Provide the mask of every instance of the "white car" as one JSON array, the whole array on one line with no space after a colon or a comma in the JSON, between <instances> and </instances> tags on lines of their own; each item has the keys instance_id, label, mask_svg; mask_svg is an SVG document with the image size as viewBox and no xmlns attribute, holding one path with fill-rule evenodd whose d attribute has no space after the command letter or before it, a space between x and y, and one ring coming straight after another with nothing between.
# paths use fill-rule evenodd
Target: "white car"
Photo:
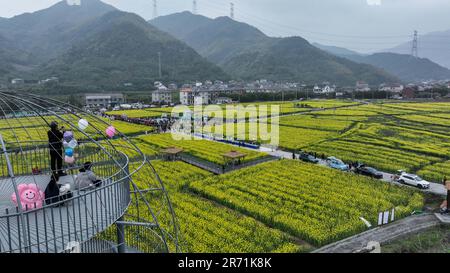
<instances>
[{"instance_id":1,"label":"white car","mask_svg":"<svg viewBox=\"0 0 450 273\"><path fill-rule=\"evenodd\" d=\"M429 189L430 185L430 183L429 182L424 180L420 177L416 175L410 174L404 172L403 171L397 181L400 183L405 184L406 184L417 187L421 189Z\"/></svg>"}]
</instances>

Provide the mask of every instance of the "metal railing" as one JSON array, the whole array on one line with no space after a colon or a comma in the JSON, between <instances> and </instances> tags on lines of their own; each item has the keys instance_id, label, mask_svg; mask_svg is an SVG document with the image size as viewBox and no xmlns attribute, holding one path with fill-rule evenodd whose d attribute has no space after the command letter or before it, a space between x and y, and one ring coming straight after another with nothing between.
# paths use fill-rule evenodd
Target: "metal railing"
<instances>
[{"instance_id":1,"label":"metal railing","mask_svg":"<svg viewBox=\"0 0 450 273\"><path fill-rule=\"evenodd\" d=\"M116 245L109 241L104 240L97 238L93 238L90 240L82 243L76 242L69 243L67 247L63 252L64 253L117 253L117 245Z\"/></svg>"},{"instance_id":2,"label":"metal railing","mask_svg":"<svg viewBox=\"0 0 450 273\"><path fill-rule=\"evenodd\" d=\"M13 252L56 253L64 251L70 242L84 242L89 240L99 233L103 231L114 223L124 214L130 203L129 186L128 179L123 179L115 182L109 180L105 186L76 195L72 198L52 205L29 211L24 211L20 212L18 208L12 212L5 208L5 215L0 216L0 221L5 228L0 239L0 252ZM24 231L20 230L22 226L25 226Z\"/></svg>"},{"instance_id":3,"label":"metal railing","mask_svg":"<svg viewBox=\"0 0 450 273\"><path fill-rule=\"evenodd\" d=\"M88 145L83 145L77 148L79 162L90 161L94 163L95 173L103 179L100 187L83 191L74 191L71 198L38 208L35 204L31 209L26 205L23 209L19 201L18 206L0 208L0 253L5 252L27 252L48 253L64 251L70 242L86 242L110 226L123 216L131 202L130 193L130 178L128 157L124 154L116 151L114 161L107 155L98 151L95 147ZM8 166L7 177L3 169L1 173L6 179L1 180L0 183L12 183L8 185L0 185L0 188L8 186L12 189L17 187L14 182L24 178L34 183L39 183L36 177L41 176L50 178L51 171L48 167L49 158L47 149L39 147L22 152L4 150L0 158ZM40 169L38 174L29 169L30 165L20 161L29 160L30 155L34 158L35 168ZM80 167L74 165L63 168L71 175Z\"/></svg>"},{"instance_id":4,"label":"metal railing","mask_svg":"<svg viewBox=\"0 0 450 273\"><path fill-rule=\"evenodd\" d=\"M11 164L13 172L17 176L44 173L50 173L50 156L48 144L44 145L37 145L20 149L7 149L0 154L0 177L10 177L10 174L7 168L7 161L6 156ZM80 144L75 150L76 158L77 160L75 164L67 164L63 162L63 170L68 171L73 173L82 167L84 162L91 162L95 163L96 172L102 172L102 176L105 176L105 170L100 168L106 164L113 164L110 154L116 158L123 159L124 155L117 151L110 148L106 148L110 155L104 153L102 149L95 145L85 143L87 144ZM64 152L62 156L62 161L64 161ZM112 174L107 175L111 176Z\"/></svg>"},{"instance_id":5,"label":"metal railing","mask_svg":"<svg viewBox=\"0 0 450 273\"><path fill-rule=\"evenodd\" d=\"M170 199L158 174L146 157L126 136L119 132L114 138L120 138L127 147L132 149L133 164L130 164L127 156L115 148L117 143L105 135L105 128L112 126L110 122L83 110L63 102L30 94L23 94L7 92L0 92L0 115L4 116L1 133L5 133L6 146L0 156L0 252L68 252L64 249L80 243L82 247L92 243L89 230L97 232L95 238L103 238L98 233L111 222L137 221L138 225L149 222L155 226L146 230L164 247L155 250L180 251L177 243L178 228ZM11 191L17 196L17 184L40 184L41 189L45 189L50 179L50 158L47 143L41 140L47 139L47 129L54 120L73 132L81 145L76 150L78 162L61 168L70 175L59 180L72 179L84 161L94 162L93 170L103 181L101 187L88 191L76 192L71 199L40 208L29 209L18 204L14 207L11 198ZM124 248L128 228L123 229L124 225L117 225L118 252ZM148 188L152 189L157 188L161 194L157 194L158 200L145 194ZM78 125L82 118L89 122L89 128L83 130ZM83 251L100 251L94 244L93 248L85 247ZM148 173L143 175L140 169L149 169ZM116 197L116 193L123 195L122 200ZM176 243L168 247L168 240ZM106 219L104 226L102 221L96 219ZM121 212L127 211L126 217ZM78 241L66 242L73 239ZM132 176L136 178L134 182Z\"/></svg>"}]
</instances>

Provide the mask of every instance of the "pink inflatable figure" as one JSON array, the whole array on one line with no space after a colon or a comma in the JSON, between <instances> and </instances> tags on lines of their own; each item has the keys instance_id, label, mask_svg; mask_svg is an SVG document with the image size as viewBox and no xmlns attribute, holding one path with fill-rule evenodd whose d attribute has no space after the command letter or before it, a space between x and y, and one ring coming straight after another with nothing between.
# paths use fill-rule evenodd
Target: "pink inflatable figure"
<instances>
[{"instance_id":1,"label":"pink inflatable figure","mask_svg":"<svg viewBox=\"0 0 450 273\"><path fill-rule=\"evenodd\" d=\"M43 192L34 184L20 184L17 189L19 194L20 200L22 207L23 210L29 210L37 208L41 208L45 199L45 196ZM12 201L15 205L19 205L18 204L15 192L14 194L13 192L11 196Z\"/></svg>"}]
</instances>

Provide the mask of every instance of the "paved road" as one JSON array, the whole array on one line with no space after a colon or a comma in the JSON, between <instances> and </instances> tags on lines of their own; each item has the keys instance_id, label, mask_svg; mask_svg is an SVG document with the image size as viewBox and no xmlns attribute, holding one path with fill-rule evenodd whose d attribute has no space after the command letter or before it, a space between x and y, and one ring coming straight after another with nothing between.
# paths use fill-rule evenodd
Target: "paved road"
<instances>
[{"instance_id":1,"label":"paved road","mask_svg":"<svg viewBox=\"0 0 450 273\"><path fill-rule=\"evenodd\" d=\"M419 215L411 216L384 226L375 228L337 242L328 245L314 251L312 253L351 253L362 248L366 247L368 242L375 241L384 244L409 234L416 233L440 224L440 222L434 214L421 214Z\"/></svg>"},{"instance_id":2,"label":"paved road","mask_svg":"<svg viewBox=\"0 0 450 273\"><path fill-rule=\"evenodd\" d=\"M419 190L421 191L443 196L447 196L447 191L444 185L436 183L430 183L430 188L425 190ZM288 152L280 150L272 150L268 148L264 147L261 147L260 150L261 152L265 152L269 154L280 158L293 159L292 152ZM399 183L394 180L394 175L389 173L383 172L383 179L379 180L381 181L395 184L399 186L405 186L409 187L411 186L404 185ZM327 164L325 160L320 159L318 164L320 165L327 166ZM299 154L296 154L297 159L298 158Z\"/></svg>"},{"instance_id":3,"label":"paved road","mask_svg":"<svg viewBox=\"0 0 450 273\"><path fill-rule=\"evenodd\" d=\"M430 189L420 190L421 191L437 195L447 196L447 190L444 185L436 183L430 182ZM393 174L383 172L383 177L382 181L396 184L397 185L411 187L411 186L401 184L401 183L396 182L393 178Z\"/></svg>"},{"instance_id":4,"label":"paved road","mask_svg":"<svg viewBox=\"0 0 450 273\"><path fill-rule=\"evenodd\" d=\"M442 224L450 225L450 214L445 214L435 213L435 215L439 220Z\"/></svg>"}]
</instances>

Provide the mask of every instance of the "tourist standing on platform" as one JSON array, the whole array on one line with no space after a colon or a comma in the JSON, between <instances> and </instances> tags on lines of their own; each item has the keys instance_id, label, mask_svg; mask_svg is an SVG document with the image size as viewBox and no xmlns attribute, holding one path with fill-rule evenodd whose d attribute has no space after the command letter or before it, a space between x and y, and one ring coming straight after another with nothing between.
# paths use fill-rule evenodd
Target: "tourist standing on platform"
<instances>
[{"instance_id":1,"label":"tourist standing on platform","mask_svg":"<svg viewBox=\"0 0 450 273\"><path fill-rule=\"evenodd\" d=\"M48 132L48 136L51 164L51 169L53 174L59 176L66 176L62 169L63 151L63 145L62 141L63 137L63 133L58 127L58 123L54 121L50 123L50 129Z\"/></svg>"}]
</instances>

